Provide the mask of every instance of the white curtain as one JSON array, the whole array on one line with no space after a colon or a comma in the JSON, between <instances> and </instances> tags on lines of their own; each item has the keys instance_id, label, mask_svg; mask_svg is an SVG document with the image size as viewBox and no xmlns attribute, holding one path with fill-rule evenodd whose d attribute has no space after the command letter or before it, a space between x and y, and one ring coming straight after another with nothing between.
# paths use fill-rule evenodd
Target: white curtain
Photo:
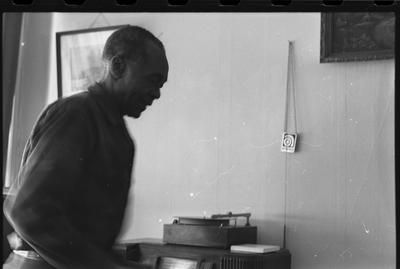
<instances>
[{"instance_id":1,"label":"white curtain","mask_svg":"<svg viewBox=\"0 0 400 269\"><path fill-rule=\"evenodd\" d=\"M20 80L23 75L20 71L21 67L21 55L24 51L23 46L23 41L24 17L23 13L5 13L3 16L3 187L9 187L11 180L15 175L15 172L18 168L17 160L22 156L22 149L16 148L20 143L20 137L17 129L19 118L20 104L19 100L20 96Z\"/></svg>"},{"instance_id":2,"label":"white curtain","mask_svg":"<svg viewBox=\"0 0 400 269\"><path fill-rule=\"evenodd\" d=\"M6 153L3 152L3 159L6 155L6 171L3 171L3 187L9 187L12 182L16 177L20 166L23 149L35 122L40 113L48 103L48 96L50 91L57 92L56 86L50 86L49 82L56 73L50 72L56 68L52 63L55 62L55 35L52 30L53 20L53 13L19 13L22 18L20 29L13 29L14 25L9 25L11 31L20 31L20 40L16 43L8 47L10 50L13 46L19 49L16 57L12 57L11 62L16 62L15 91L13 95L11 123L9 125L9 136L7 142L8 149ZM8 68L7 64L2 66ZM8 53L3 51L3 55Z\"/></svg>"}]
</instances>

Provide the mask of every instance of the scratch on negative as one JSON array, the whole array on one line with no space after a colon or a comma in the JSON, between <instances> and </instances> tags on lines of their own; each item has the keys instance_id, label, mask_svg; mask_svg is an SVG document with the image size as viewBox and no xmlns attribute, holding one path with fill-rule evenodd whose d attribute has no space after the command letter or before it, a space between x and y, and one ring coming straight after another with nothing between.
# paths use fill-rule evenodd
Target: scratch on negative
<instances>
[{"instance_id":1,"label":"scratch on negative","mask_svg":"<svg viewBox=\"0 0 400 269\"><path fill-rule=\"evenodd\" d=\"M315 145L302 141L299 143L303 143L313 147L321 147L322 145L323 144Z\"/></svg>"},{"instance_id":2,"label":"scratch on negative","mask_svg":"<svg viewBox=\"0 0 400 269\"><path fill-rule=\"evenodd\" d=\"M328 100L330 101L334 100L330 97L329 98L322 95L318 92L316 92L317 94L323 98Z\"/></svg>"},{"instance_id":3,"label":"scratch on negative","mask_svg":"<svg viewBox=\"0 0 400 269\"><path fill-rule=\"evenodd\" d=\"M209 185L213 184L223 175L227 174L231 171L232 171L235 166L234 164L231 169L226 172L220 174L212 183L208 183Z\"/></svg>"},{"instance_id":4,"label":"scratch on negative","mask_svg":"<svg viewBox=\"0 0 400 269\"><path fill-rule=\"evenodd\" d=\"M194 198L200 194L200 193L204 191L205 190L202 190L198 192L192 196Z\"/></svg>"},{"instance_id":5,"label":"scratch on negative","mask_svg":"<svg viewBox=\"0 0 400 269\"><path fill-rule=\"evenodd\" d=\"M268 145L264 146L254 146L251 142L250 145L254 148L262 148L269 147L276 143L282 141L280 140L276 140L276 141Z\"/></svg>"},{"instance_id":6,"label":"scratch on negative","mask_svg":"<svg viewBox=\"0 0 400 269\"><path fill-rule=\"evenodd\" d=\"M364 227L366 233L369 234L370 230L367 229L363 221L362 222L362 223Z\"/></svg>"},{"instance_id":7,"label":"scratch on negative","mask_svg":"<svg viewBox=\"0 0 400 269\"><path fill-rule=\"evenodd\" d=\"M340 255L343 259L344 261L344 258L345 260L344 255L347 251L350 255L350 258L352 258L352 252L348 251L350 250L346 250Z\"/></svg>"},{"instance_id":8,"label":"scratch on negative","mask_svg":"<svg viewBox=\"0 0 400 269\"><path fill-rule=\"evenodd\" d=\"M213 139L205 140L200 140L194 141L194 142L190 147L194 146L196 143L201 142L207 142L215 140L217 140L217 139L215 136Z\"/></svg>"}]
</instances>

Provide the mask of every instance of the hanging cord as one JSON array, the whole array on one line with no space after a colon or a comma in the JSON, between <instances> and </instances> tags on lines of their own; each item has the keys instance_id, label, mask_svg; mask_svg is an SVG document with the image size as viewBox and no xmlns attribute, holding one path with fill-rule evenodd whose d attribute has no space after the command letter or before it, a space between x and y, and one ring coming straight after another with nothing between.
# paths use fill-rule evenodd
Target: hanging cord
<instances>
[{"instance_id":1,"label":"hanging cord","mask_svg":"<svg viewBox=\"0 0 400 269\"><path fill-rule=\"evenodd\" d=\"M295 93L294 84L294 71L293 48L293 42L289 41L288 59L287 78L287 82L286 101L285 106L284 127L284 131L286 134L288 127L288 113L289 103L290 87L292 91L293 101L294 124L294 132L297 133L297 128L296 107Z\"/></svg>"},{"instance_id":2,"label":"hanging cord","mask_svg":"<svg viewBox=\"0 0 400 269\"><path fill-rule=\"evenodd\" d=\"M103 13L99 13L98 15L93 22L89 27L89 29L92 28L97 21L100 16L104 19L108 26L110 26L109 22L108 21L104 15Z\"/></svg>"},{"instance_id":3,"label":"hanging cord","mask_svg":"<svg viewBox=\"0 0 400 269\"><path fill-rule=\"evenodd\" d=\"M294 81L294 71L293 48L293 42L289 40L288 56L287 79L287 87L285 105L284 128L284 133L286 133L288 128L288 118L289 98L290 92L292 92L293 100L294 125L294 130L297 134L297 129L296 106L295 96ZM288 194L287 196L288 175L287 166L288 160L288 156L286 153L285 158L285 195L284 199L285 203L284 208L284 215L283 246L284 250L286 248L287 234L287 200Z\"/></svg>"}]
</instances>

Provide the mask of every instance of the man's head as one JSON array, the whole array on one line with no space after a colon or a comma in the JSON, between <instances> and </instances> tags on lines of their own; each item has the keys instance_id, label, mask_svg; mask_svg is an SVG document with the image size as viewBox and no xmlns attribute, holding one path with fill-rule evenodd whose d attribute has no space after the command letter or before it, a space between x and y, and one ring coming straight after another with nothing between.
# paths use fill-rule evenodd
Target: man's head
<instances>
[{"instance_id":1,"label":"man's head","mask_svg":"<svg viewBox=\"0 0 400 269\"><path fill-rule=\"evenodd\" d=\"M104 48L103 55L103 59L108 67L106 77L103 81L107 89L110 89L115 95L117 103L121 107L123 114L131 117L138 118L148 105L152 104L153 100L160 98L160 89L168 78L168 62L166 58L164 46L155 36L148 31L138 26L128 26L115 31L108 39Z\"/></svg>"}]
</instances>

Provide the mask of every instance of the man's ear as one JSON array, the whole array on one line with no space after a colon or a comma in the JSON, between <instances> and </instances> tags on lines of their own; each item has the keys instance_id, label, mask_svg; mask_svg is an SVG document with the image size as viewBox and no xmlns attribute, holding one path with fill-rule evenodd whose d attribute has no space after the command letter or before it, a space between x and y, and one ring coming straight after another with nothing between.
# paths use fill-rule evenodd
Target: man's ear
<instances>
[{"instance_id":1,"label":"man's ear","mask_svg":"<svg viewBox=\"0 0 400 269\"><path fill-rule=\"evenodd\" d=\"M122 77L125 67L125 63L123 58L121 56L117 55L114 55L110 61L110 72L112 76L116 79L118 79Z\"/></svg>"}]
</instances>

